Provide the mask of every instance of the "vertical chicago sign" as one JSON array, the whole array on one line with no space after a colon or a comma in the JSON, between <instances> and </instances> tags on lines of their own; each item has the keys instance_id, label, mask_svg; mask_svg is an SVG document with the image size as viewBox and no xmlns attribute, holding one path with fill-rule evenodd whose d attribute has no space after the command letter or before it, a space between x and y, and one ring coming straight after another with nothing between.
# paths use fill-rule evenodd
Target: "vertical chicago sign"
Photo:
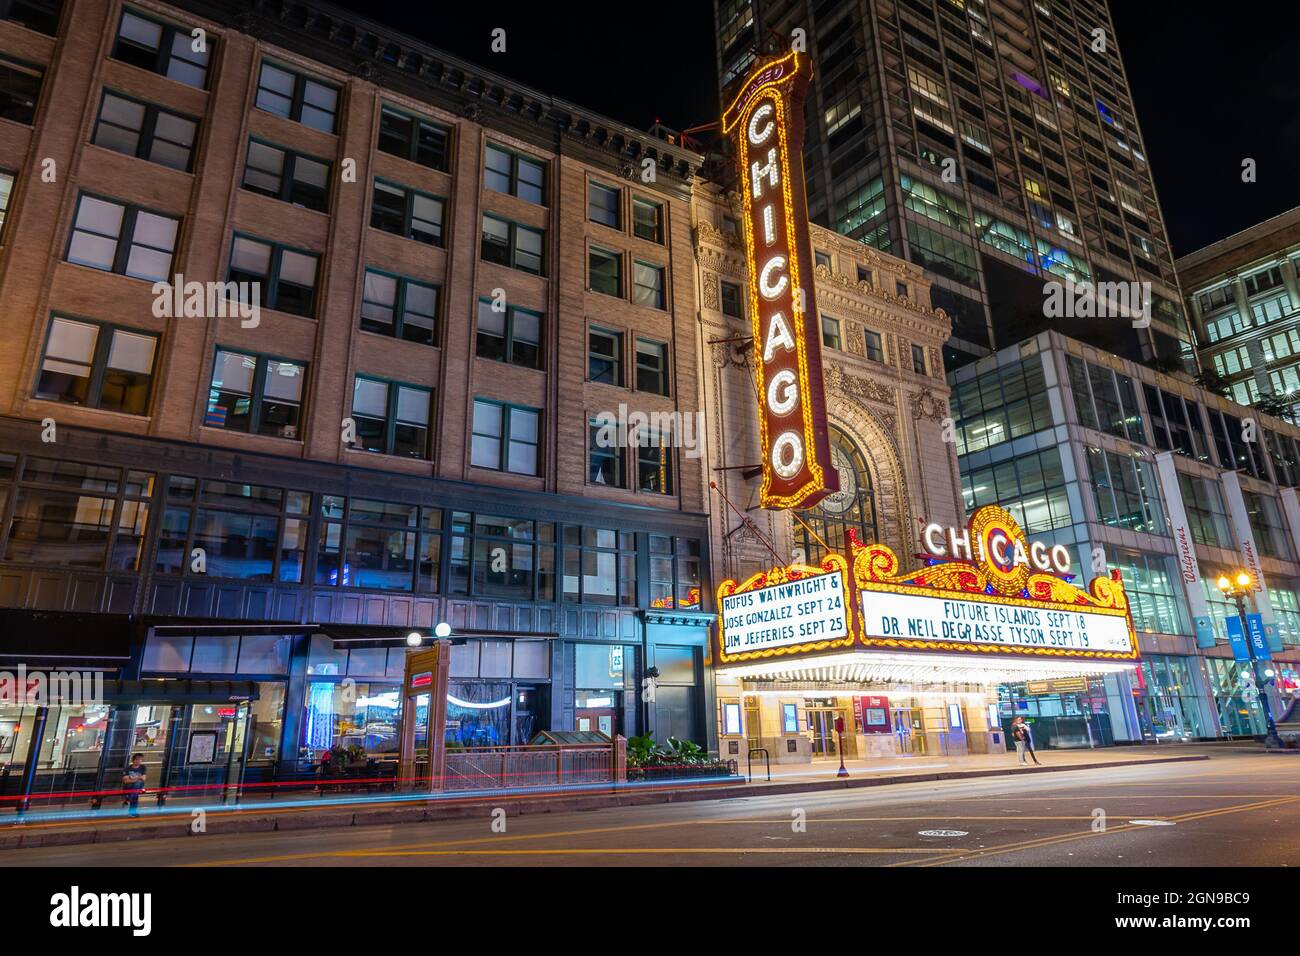
<instances>
[{"instance_id":1,"label":"vertical chicago sign","mask_svg":"<svg viewBox=\"0 0 1300 956\"><path fill-rule=\"evenodd\" d=\"M811 62L802 54L794 52L760 65L748 76L722 118L723 133L733 136L739 164L753 329L763 475L759 503L773 509L808 507L839 488L837 471L831 466L807 213L802 154L804 97L811 75Z\"/></svg>"}]
</instances>

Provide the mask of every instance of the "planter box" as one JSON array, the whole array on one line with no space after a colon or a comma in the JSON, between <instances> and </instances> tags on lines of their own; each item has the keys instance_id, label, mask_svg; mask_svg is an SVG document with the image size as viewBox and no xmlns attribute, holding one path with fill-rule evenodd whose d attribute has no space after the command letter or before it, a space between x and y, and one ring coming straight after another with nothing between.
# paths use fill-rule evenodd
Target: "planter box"
<instances>
[{"instance_id":1,"label":"planter box","mask_svg":"<svg viewBox=\"0 0 1300 956\"><path fill-rule=\"evenodd\" d=\"M731 768L725 763L718 762L698 764L662 764L628 768L628 781L654 782L669 780L691 779L730 776Z\"/></svg>"}]
</instances>

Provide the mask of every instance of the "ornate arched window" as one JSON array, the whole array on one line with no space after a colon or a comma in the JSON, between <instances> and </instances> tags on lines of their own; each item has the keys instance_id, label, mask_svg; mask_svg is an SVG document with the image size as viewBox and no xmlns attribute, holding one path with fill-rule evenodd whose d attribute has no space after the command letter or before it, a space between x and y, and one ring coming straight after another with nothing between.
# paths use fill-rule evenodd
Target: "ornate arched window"
<instances>
[{"instance_id":1,"label":"ornate arched window","mask_svg":"<svg viewBox=\"0 0 1300 956\"><path fill-rule=\"evenodd\" d=\"M797 513L802 522L794 521L794 540L797 547L802 549L808 563L817 565L827 552L822 542L837 553L845 554L847 528L853 528L863 543L876 541L876 518L872 482L865 458L851 439L840 429L830 426L831 460L839 475L840 492L824 497L815 507Z\"/></svg>"}]
</instances>

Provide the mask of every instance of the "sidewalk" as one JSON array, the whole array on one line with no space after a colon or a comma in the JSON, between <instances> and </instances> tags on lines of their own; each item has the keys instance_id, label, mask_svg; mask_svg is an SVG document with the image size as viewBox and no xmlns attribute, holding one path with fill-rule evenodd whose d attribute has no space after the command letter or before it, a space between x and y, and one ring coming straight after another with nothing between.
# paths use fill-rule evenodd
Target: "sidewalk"
<instances>
[{"instance_id":1,"label":"sidewalk","mask_svg":"<svg viewBox=\"0 0 1300 956\"><path fill-rule=\"evenodd\" d=\"M509 815L762 796L922 782L1206 760L1225 745L1185 745L1040 752L1041 767L1019 765L1015 753L945 757L917 756L846 762L850 777L838 778L838 761L773 765L771 782L758 766L752 783L743 776L729 780L656 785L624 785L616 789L607 784L556 791L470 793L447 796L387 794L370 797L358 794L321 798L308 793L286 794L270 802L246 794L242 806L207 807L203 833L190 834L195 806L170 801L164 811L142 806L140 817L132 818L106 807L89 818L82 807L69 810L70 819L41 819L35 812L23 823L10 822L13 817L0 817L0 850L28 847L116 842L142 839L414 823L481 815L489 808L503 807Z\"/></svg>"}]
</instances>

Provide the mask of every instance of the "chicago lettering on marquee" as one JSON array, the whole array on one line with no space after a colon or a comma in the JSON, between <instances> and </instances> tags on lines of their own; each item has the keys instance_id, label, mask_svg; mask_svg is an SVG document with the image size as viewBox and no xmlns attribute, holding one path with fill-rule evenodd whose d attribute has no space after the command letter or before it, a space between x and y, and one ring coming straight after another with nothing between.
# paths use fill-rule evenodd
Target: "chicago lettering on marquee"
<instances>
[{"instance_id":1,"label":"chicago lettering on marquee","mask_svg":"<svg viewBox=\"0 0 1300 956\"><path fill-rule=\"evenodd\" d=\"M838 489L838 472L831 466L813 275L802 158L803 100L811 75L811 63L803 54L794 52L755 67L722 117L723 132L734 137L740 173L740 190L744 199L744 232L749 278L750 313L753 325L763 475L759 504L772 509L808 507Z\"/></svg>"}]
</instances>

